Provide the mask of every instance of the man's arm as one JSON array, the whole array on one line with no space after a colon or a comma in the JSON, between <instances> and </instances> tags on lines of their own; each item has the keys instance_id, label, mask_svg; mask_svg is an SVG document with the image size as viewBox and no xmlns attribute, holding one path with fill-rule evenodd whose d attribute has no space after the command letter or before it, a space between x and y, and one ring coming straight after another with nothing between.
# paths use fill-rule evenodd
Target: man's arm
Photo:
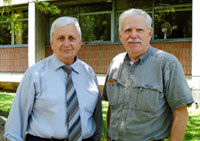
<instances>
[{"instance_id":1,"label":"man's arm","mask_svg":"<svg viewBox=\"0 0 200 141\"><path fill-rule=\"evenodd\" d=\"M93 140L95 141L99 140L97 141L101 141L100 140L102 136L103 124L102 110L101 97L99 92L99 94L97 104L94 112L93 117L96 123L96 130L93 136Z\"/></svg>"},{"instance_id":2,"label":"man's arm","mask_svg":"<svg viewBox=\"0 0 200 141\"><path fill-rule=\"evenodd\" d=\"M107 117L107 133L106 131L107 135L107 141L110 141L110 138L108 134L108 130L110 122L110 105L108 106Z\"/></svg>"},{"instance_id":3,"label":"man's arm","mask_svg":"<svg viewBox=\"0 0 200 141\"><path fill-rule=\"evenodd\" d=\"M35 98L35 89L34 82L30 74L26 72L17 90L14 100L13 100L11 108L7 121L5 125L5 130L4 137L8 140L24 140L26 134L26 130L28 126L28 119L30 114L32 110L33 105Z\"/></svg>"},{"instance_id":4,"label":"man's arm","mask_svg":"<svg viewBox=\"0 0 200 141\"><path fill-rule=\"evenodd\" d=\"M173 112L173 121L170 137L170 141L182 141L184 137L185 132L187 125L188 118L189 116L188 117L187 106L185 105L180 107L174 111Z\"/></svg>"}]
</instances>

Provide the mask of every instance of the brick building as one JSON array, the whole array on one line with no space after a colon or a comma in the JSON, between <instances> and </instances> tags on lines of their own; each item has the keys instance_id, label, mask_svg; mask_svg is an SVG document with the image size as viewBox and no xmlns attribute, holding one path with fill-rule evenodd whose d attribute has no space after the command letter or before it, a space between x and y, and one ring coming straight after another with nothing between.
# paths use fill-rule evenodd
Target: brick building
<instances>
[{"instance_id":1,"label":"brick building","mask_svg":"<svg viewBox=\"0 0 200 141\"><path fill-rule=\"evenodd\" d=\"M59 15L54 15L42 13L37 7L34 0L12 0L12 3L8 4L0 0L0 10L3 11L6 7L10 8L13 16L17 16L17 20L15 22L7 21L2 17L7 13L1 14L0 23L0 89L16 89L23 75L27 68L44 58L52 54L49 43L49 34L50 26L54 19L60 16L73 16L79 19L82 31L83 45L78 55L80 59L84 61L93 67L94 71L98 74L99 82L102 85L109 64L112 58L119 53L124 51L123 47L120 42L118 36L118 18L121 12L130 8L139 8L144 10L152 16L154 33L150 44L155 47L171 53L175 55L178 58L182 65L190 86L194 93L196 99L200 99L200 68L197 61L200 60L198 43L198 39L200 36L200 28L199 30L200 20L198 14L200 11L199 7L200 3L199 0L170 0L167 2L163 0L80 0L70 0L66 1L62 0L48 0L49 3L57 6L61 11ZM18 25L18 29L9 30L8 26L14 24Z\"/></svg>"}]
</instances>

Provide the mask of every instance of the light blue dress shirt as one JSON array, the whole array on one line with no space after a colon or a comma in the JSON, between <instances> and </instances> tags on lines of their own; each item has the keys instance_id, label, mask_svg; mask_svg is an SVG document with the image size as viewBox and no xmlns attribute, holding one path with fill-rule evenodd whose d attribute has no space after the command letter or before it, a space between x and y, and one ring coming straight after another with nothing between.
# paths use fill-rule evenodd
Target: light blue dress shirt
<instances>
[{"instance_id":1,"label":"light blue dress shirt","mask_svg":"<svg viewBox=\"0 0 200 141\"><path fill-rule=\"evenodd\" d=\"M55 138L62 139L67 138L68 134L68 130L66 124L66 120L67 112L65 94L66 83L67 73L65 73L61 67L65 64L56 58L55 54L45 59L34 65L26 71L22 80L19 86L14 100L12 104L11 110L6 123L5 128L5 132L4 136L9 139L14 140L20 141L24 141L26 131L31 134L37 136L44 138ZM95 134L97 138L101 137L102 122L101 107L100 93L98 83L94 72L91 67L77 58L75 62L70 66L73 68L72 75L72 79L76 90L79 103L81 119L82 133L83 138L87 138ZM95 117L100 122L96 124L94 117L95 111L99 113Z\"/></svg>"}]
</instances>

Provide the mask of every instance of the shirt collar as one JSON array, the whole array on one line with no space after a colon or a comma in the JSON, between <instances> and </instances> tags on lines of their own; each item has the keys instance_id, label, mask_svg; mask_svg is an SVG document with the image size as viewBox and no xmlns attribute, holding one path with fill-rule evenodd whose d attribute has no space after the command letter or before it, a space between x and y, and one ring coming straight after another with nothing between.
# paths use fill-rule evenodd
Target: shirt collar
<instances>
[{"instance_id":1,"label":"shirt collar","mask_svg":"<svg viewBox=\"0 0 200 141\"><path fill-rule=\"evenodd\" d=\"M65 66L65 64L56 57L54 53L52 56L53 67L55 71L56 70L62 67L63 66ZM72 68L72 70L78 74L79 74L78 70L79 64L79 60L77 56L76 55L75 62L69 66L73 67Z\"/></svg>"},{"instance_id":2,"label":"shirt collar","mask_svg":"<svg viewBox=\"0 0 200 141\"><path fill-rule=\"evenodd\" d=\"M152 48L149 44L149 47L146 53L139 57L135 62L135 63L139 63L137 64L144 62L148 57L151 53L152 51L151 52ZM124 61L129 64L130 64L129 62L130 60L130 58L127 52L124 59Z\"/></svg>"},{"instance_id":3,"label":"shirt collar","mask_svg":"<svg viewBox=\"0 0 200 141\"><path fill-rule=\"evenodd\" d=\"M146 53L139 57L140 61L140 63L144 62L149 56L152 52L152 48L149 44L149 47Z\"/></svg>"}]
</instances>

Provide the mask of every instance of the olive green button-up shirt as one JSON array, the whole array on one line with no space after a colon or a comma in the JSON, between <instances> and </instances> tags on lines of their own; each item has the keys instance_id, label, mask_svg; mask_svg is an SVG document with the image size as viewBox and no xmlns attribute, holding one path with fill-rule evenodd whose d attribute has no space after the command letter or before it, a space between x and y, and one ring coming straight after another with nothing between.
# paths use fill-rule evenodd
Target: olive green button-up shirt
<instances>
[{"instance_id":1,"label":"olive green button-up shirt","mask_svg":"<svg viewBox=\"0 0 200 141\"><path fill-rule=\"evenodd\" d=\"M189 88L181 65L175 56L160 50L154 48L150 46L149 47L148 51L143 55L135 62L131 66L130 60L127 53L122 53L116 56L112 61L110 65L108 73L106 79L105 86L103 91L103 95L104 99L109 101L111 113L109 129L108 131L109 135L113 140L126 141L135 140L133 141L152 140L156 140L165 138L169 136L173 118L172 115L172 111L173 111L180 107L191 103L194 101L191 92Z\"/></svg>"}]
</instances>

